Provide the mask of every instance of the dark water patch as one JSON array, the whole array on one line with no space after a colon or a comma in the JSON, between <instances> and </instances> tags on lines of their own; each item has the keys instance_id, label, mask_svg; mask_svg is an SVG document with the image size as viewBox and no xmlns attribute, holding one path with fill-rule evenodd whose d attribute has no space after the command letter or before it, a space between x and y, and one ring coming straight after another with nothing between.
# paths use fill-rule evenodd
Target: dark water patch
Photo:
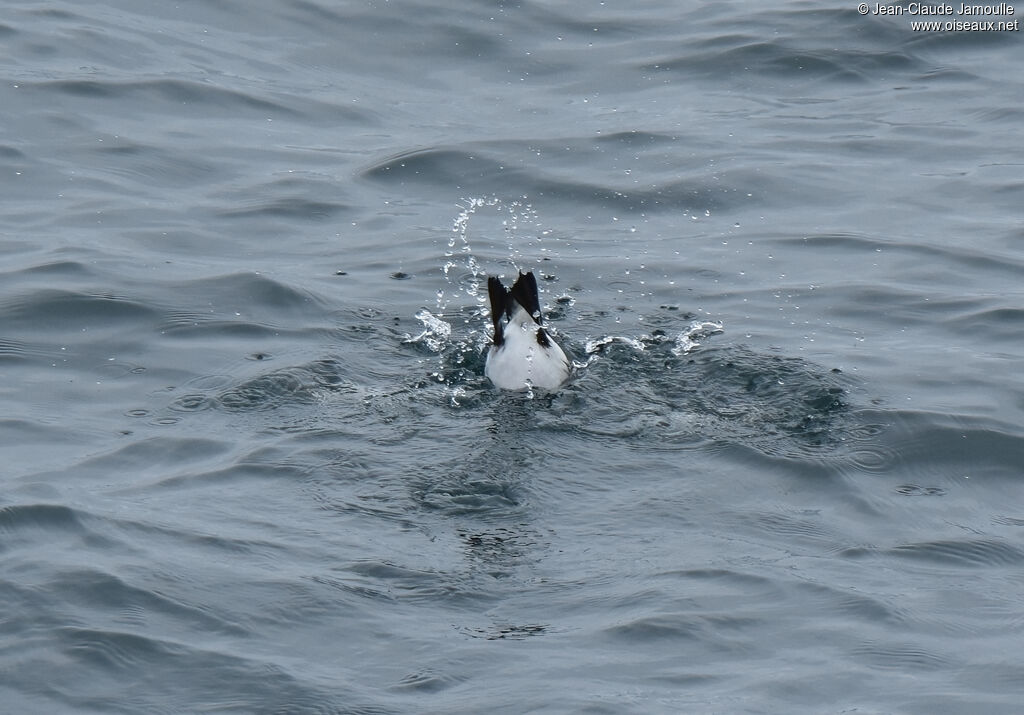
<instances>
[{"instance_id":1,"label":"dark water patch","mask_svg":"<svg viewBox=\"0 0 1024 715\"><path fill-rule=\"evenodd\" d=\"M894 489L895 493L904 496L945 496L948 492L944 488L932 486L925 486L914 484L906 484L898 486Z\"/></svg>"},{"instance_id":2,"label":"dark water patch","mask_svg":"<svg viewBox=\"0 0 1024 715\"><path fill-rule=\"evenodd\" d=\"M801 583L799 589L803 594L819 603L827 610L845 617L854 618L864 622L897 624L906 622L906 615L895 607L878 598L855 591L817 583Z\"/></svg>"},{"instance_id":3,"label":"dark water patch","mask_svg":"<svg viewBox=\"0 0 1024 715\"><path fill-rule=\"evenodd\" d=\"M885 248L893 248L893 242L877 237L863 234L849 233L831 233L827 234L817 234L802 236L776 236L771 241L780 245L791 245L806 244L818 250L831 249L848 249L852 252L877 252Z\"/></svg>"},{"instance_id":4,"label":"dark water patch","mask_svg":"<svg viewBox=\"0 0 1024 715\"><path fill-rule=\"evenodd\" d=\"M96 156L87 160L95 172L115 175L127 179L124 187L136 192L139 185L155 187L165 190L169 188L193 188L214 182L221 178L223 169L212 160L193 154L185 154L179 151L170 151L155 145L147 145L117 137L104 140L102 144L91 149Z\"/></svg>"},{"instance_id":5,"label":"dark water patch","mask_svg":"<svg viewBox=\"0 0 1024 715\"><path fill-rule=\"evenodd\" d=\"M212 82L205 83L181 79L154 79L143 81L123 81L80 79L29 82L22 85L23 91L47 94L61 94L84 99L97 99L115 101L122 105L134 107L133 112L144 111L158 111L165 116L199 111L222 110L236 116L239 111L264 119L269 114L279 117L293 117L299 114L286 103L271 101L237 90L218 86Z\"/></svg>"},{"instance_id":6,"label":"dark water patch","mask_svg":"<svg viewBox=\"0 0 1024 715\"><path fill-rule=\"evenodd\" d=\"M215 324L219 325L224 322L218 318L216 313L212 310L205 312L198 312L185 309L172 309L165 312L164 316L158 326L161 332L165 332L173 334L178 331L189 331L202 327L211 327Z\"/></svg>"},{"instance_id":7,"label":"dark water patch","mask_svg":"<svg viewBox=\"0 0 1024 715\"><path fill-rule=\"evenodd\" d=\"M838 555L844 558L853 559L866 559L877 555L879 550L875 548L866 546L856 546L843 549L837 552Z\"/></svg>"},{"instance_id":8,"label":"dark water patch","mask_svg":"<svg viewBox=\"0 0 1024 715\"><path fill-rule=\"evenodd\" d=\"M519 524L516 528L497 527L479 530L459 529L457 533L464 545L464 552L467 557L478 562L491 564L498 563L506 564L513 561L517 562L529 557L543 544L538 533Z\"/></svg>"},{"instance_id":9,"label":"dark water patch","mask_svg":"<svg viewBox=\"0 0 1024 715\"><path fill-rule=\"evenodd\" d=\"M0 593L8 613L19 615L0 620L0 637L15 639L23 646L40 633L45 633L55 628L65 626L75 622L69 618L61 595L50 590L46 586L5 579L0 579ZM4 649L0 649L0 663L3 663ZM28 581L22 578L18 581Z\"/></svg>"},{"instance_id":10,"label":"dark water patch","mask_svg":"<svg viewBox=\"0 0 1024 715\"><path fill-rule=\"evenodd\" d=\"M899 449L880 441L851 442L844 450L843 460L839 467L842 471L860 474L885 474L890 472L895 464L899 463Z\"/></svg>"},{"instance_id":11,"label":"dark water patch","mask_svg":"<svg viewBox=\"0 0 1024 715\"><path fill-rule=\"evenodd\" d=\"M753 588L758 593L778 593L777 587L771 579L752 573L727 569L709 568L666 572L658 575L673 578L680 577L705 582L712 582L728 586L740 592L749 594Z\"/></svg>"},{"instance_id":12,"label":"dark water patch","mask_svg":"<svg viewBox=\"0 0 1024 715\"><path fill-rule=\"evenodd\" d=\"M743 169L726 169L718 172L712 181L699 177L664 182L654 188L638 191L634 186L612 193L613 202L601 197L608 204L630 211L661 211L682 210L695 213L722 212L752 205L768 194L769 184L773 187L771 192L780 203L784 202L784 194L794 195L802 191L795 176L791 185L781 186L765 173Z\"/></svg>"},{"instance_id":13,"label":"dark water patch","mask_svg":"<svg viewBox=\"0 0 1024 715\"><path fill-rule=\"evenodd\" d=\"M282 667L257 657L209 647L196 647L170 639L121 630L69 627L57 631L57 646L62 656L75 665L76 678L56 680L46 691L65 707L120 713L148 712L213 711L324 713L359 712L359 696L340 686L332 691L325 691L302 676L291 675ZM182 682L190 683L186 694L180 690ZM346 705L335 705L336 699L344 701ZM24 683L33 683L35 679L25 678Z\"/></svg>"},{"instance_id":14,"label":"dark water patch","mask_svg":"<svg viewBox=\"0 0 1024 715\"><path fill-rule=\"evenodd\" d=\"M901 437L898 453L901 463L914 465L915 473L933 473L991 479L1012 484L1021 475L1024 462L1024 437L1019 426L998 421L978 418L968 420L955 415L918 411L902 410L892 413L894 428Z\"/></svg>"},{"instance_id":15,"label":"dark water patch","mask_svg":"<svg viewBox=\"0 0 1024 715\"><path fill-rule=\"evenodd\" d=\"M309 373L301 369L285 369L266 375L260 376L219 394L215 399L218 406L229 412L274 409L284 404L314 404L317 399L316 384L306 382Z\"/></svg>"},{"instance_id":16,"label":"dark water patch","mask_svg":"<svg viewBox=\"0 0 1024 715\"><path fill-rule=\"evenodd\" d=\"M846 389L836 375L799 359L765 355L757 356L736 351L709 359L703 376L716 386L731 385L735 388L728 396L734 398L738 390L760 402L768 403L779 402L789 393L797 391L796 403L805 408L794 413L794 420L787 425L792 432L816 434L813 420L846 409ZM714 401L706 403L707 410L720 410L721 415L733 416L739 406L736 401L725 400L718 393Z\"/></svg>"},{"instance_id":17,"label":"dark water patch","mask_svg":"<svg viewBox=\"0 0 1024 715\"><path fill-rule=\"evenodd\" d=\"M815 48L794 46L778 40L768 41L749 35L725 35L693 44L685 54L662 58L639 66L640 71L653 74L664 73L683 74L689 78L712 79L720 81L730 78L766 77L791 80L842 82L865 82L886 78L893 72L906 73L922 65L922 61L906 51L892 50L857 50L852 48L820 47Z\"/></svg>"},{"instance_id":18,"label":"dark water patch","mask_svg":"<svg viewBox=\"0 0 1024 715\"><path fill-rule=\"evenodd\" d=\"M398 524L410 530L416 530L418 509L405 478L405 467L389 458L388 450L392 445L384 444L384 454L371 450L366 451L349 448L341 455L335 450L317 451L313 453L320 455L318 459L303 467L303 486L314 503L327 512L342 516L370 517ZM359 413L357 429L365 426L368 417L363 413ZM339 432L328 432L324 437L330 441L337 441ZM403 437L397 443L404 444L409 438Z\"/></svg>"},{"instance_id":19,"label":"dark water patch","mask_svg":"<svg viewBox=\"0 0 1024 715\"><path fill-rule=\"evenodd\" d=\"M993 340L1018 342L1024 333L1024 308L1010 307L999 307L980 310L972 310L945 321L946 325L953 330L964 335L986 335L986 342Z\"/></svg>"},{"instance_id":20,"label":"dark water patch","mask_svg":"<svg viewBox=\"0 0 1024 715\"><path fill-rule=\"evenodd\" d=\"M998 693L1009 687L1015 691L1024 680L1024 666L1001 657L997 652L993 652L991 661L964 667L960 673L960 681L977 693ZM1013 715L1013 705L1004 712ZM1000 712L993 707L992 712Z\"/></svg>"},{"instance_id":21,"label":"dark water patch","mask_svg":"<svg viewBox=\"0 0 1024 715\"><path fill-rule=\"evenodd\" d=\"M474 627L464 627L461 632L472 638L477 638L487 640L523 640L549 633L552 627L548 624L516 624L502 623L489 626L484 628Z\"/></svg>"},{"instance_id":22,"label":"dark water patch","mask_svg":"<svg viewBox=\"0 0 1024 715\"><path fill-rule=\"evenodd\" d=\"M67 506L55 504L32 504L28 505L11 505L0 508L0 533L4 534L4 538L0 544L0 551L17 543L29 543L40 537L54 538L59 535L81 537L88 534L89 530L83 522L83 514Z\"/></svg>"},{"instance_id":23,"label":"dark water patch","mask_svg":"<svg viewBox=\"0 0 1024 715\"><path fill-rule=\"evenodd\" d=\"M429 45L424 50L440 60L478 62L485 58L494 59L504 57L516 62L515 54L502 38L486 30L468 25L459 25L449 22L450 18L438 19L428 24L425 33L425 39ZM541 67L531 64L540 71Z\"/></svg>"},{"instance_id":24,"label":"dark water patch","mask_svg":"<svg viewBox=\"0 0 1024 715\"><path fill-rule=\"evenodd\" d=\"M867 642L853 649L854 656L867 662L874 667L902 671L922 671L945 670L954 665L953 661L941 654L933 652L921 646L910 644L901 644L885 642Z\"/></svg>"},{"instance_id":25,"label":"dark water patch","mask_svg":"<svg viewBox=\"0 0 1024 715\"><path fill-rule=\"evenodd\" d=\"M106 671L117 671L132 670L138 664L148 662L152 663L166 661L185 654L188 649L181 645L130 633L75 627L63 628L60 634L66 655L78 660L85 661L92 667Z\"/></svg>"},{"instance_id":26,"label":"dark water patch","mask_svg":"<svg viewBox=\"0 0 1024 715\"><path fill-rule=\"evenodd\" d=\"M433 603L448 609L478 608L495 602L498 596L485 582L481 582L471 574L458 571L438 571L401 566L390 562L377 560L363 560L337 568L346 574L340 581L349 587L357 586L377 600L383 596L390 600L409 603Z\"/></svg>"},{"instance_id":27,"label":"dark water patch","mask_svg":"<svg viewBox=\"0 0 1024 715\"><path fill-rule=\"evenodd\" d=\"M297 121L336 127L340 125L375 125L379 122L374 113L350 102L330 103L308 96L269 89L267 84L248 83L235 78L235 82L222 82L222 77L208 76L201 80L182 77L154 77L137 81L92 74L87 77L20 82L18 90L28 96L37 95L53 103L82 106L91 101L100 101L123 106L125 117L136 118L142 115L201 117L206 120L225 117L237 122L242 120L266 122L268 118L284 121ZM113 64L121 58L113 58Z\"/></svg>"},{"instance_id":28,"label":"dark water patch","mask_svg":"<svg viewBox=\"0 0 1024 715\"><path fill-rule=\"evenodd\" d=\"M437 147L408 151L385 158L364 169L361 173L365 179L401 184L409 182L421 182L443 184L460 188L464 185L475 185L482 179L502 174L506 169L501 163L486 155L484 147L480 147L480 153L455 148Z\"/></svg>"},{"instance_id":29,"label":"dark water patch","mask_svg":"<svg viewBox=\"0 0 1024 715\"><path fill-rule=\"evenodd\" d=\"M350 19L350 16L334 8L325 6L319 3L308 0L295 0L277 9L288 21L314 28L322 28L327 24L339 25Z\"/></svg>"},{"instance_id":30,"label":"dark water patch","mask_svg":"<svg viewBox=\"0 0 1024 715\"><path fill-rule=\"evenodd\" d=\"M849 388L853 383L843 375L797 358L755 353L743 348L733 349L713 349L692 358L692 363L682 367L681 373L691 375L689 407L704 417L711 417L718 428L727 428L718 438L735 438L773 454L790 454L808 457L820 449L838 446L841 441L845 424L852 415Z\"/></svg>"},{"instance_id":31,"label":"dark water patch","mask_svg":"<svg viewBox=\"0 0 1024 715\"><path fill-rule=\"evenodd\" d=\"M152 424L159 426L167 426L177 424L181 418L175 417L164 416L166 417L159 417L152 420Z\"/></svg>"},{"instance_id":32,"label":"dark water patch","mask_svg":"<svg viewBox=\"0 0 1024 715\"><path fill-rule=\"evenodd\" d=\"M220 215L229 218L258 218L262 217L280 219L287 221L301 220L316 221L325 221L340 213L347 211L351 208L343 203L324 201L314 201L304 197L294 197L262 200L253 205L243 208L233 208L220 211Z\"/></svg>"},{"instance_id":33,"label":"dark water patch","mask_svg":"<svg viewBox=\"0 0 1024 715\"><path fill-rule=\"evenodd\" d=\"M75 465L74 474L80 478L91 476L107 484L113 482L123 487L139 486L148 482L152 479L165 477L169 470L179 473L209 461L217 461L231 450L231 443L222 440L179 436L148 437L120 446L109 452L87 458Z\"/></svg>"},{"instance_id":34,"label":"dark water patch","mask_svg":"<svg viewBox=\"0 0 1024 715\"><path fill-rule=\"evenodd\" d=\"M196 412L206 410L214 407L218 404L213 397L201 394L190 393L182 396L174 400L168 407L173 411L188 412Z\"/></svg>"},{"instance_id":35,"label":"dark water patch","mask_svg":"<svg viewBox=\"0 0 1024 715\"><path fill-rule=\"evenodd\" d=\"M114 614L115 619L127 622L139 621L144 622L166 617L201 631L240 637L251 635L249 631L203 608L183 602L149 588L131 584L116 575L96 570L80 569L60 572L57 576L38 588L61 594L66 607L88 608Z\"/></svg>"},{"instance_id":36,"label":"dark water patch","mask_svg":"<svg viewBox=\"0 0 1024 715\"><path fill-rule=\"evenodd\" d=\"M595 137L594 142L598 145L613 145L631 149L664 149L676 145L680 141L681 135L639 130L614 132Z\"/></svg>"},{"instance_id":37,"label":"dark water patch","mask_svg":"<svg viewBox=\"0 0 1024 715\"><path fill-rule=\"evenodd\" d=\"M735 615L714 614L703 611L695 614L671 613L644 616L606 628L604 632L615 640L632 643L641 648L665 641L694 641L702 643L716 651L727 651L747 647L754 648L753 644L743 645L732 640L739 634L748 633L761 623L761 619Z\"/></svg>"},{"instance_id":38,"label":"dark water patch","mask_svg":"<svg viewBox=\"0 0 1024 715\"><path fill-rule=\"evenodd\" d=\"M536 429L533 419L535 408L530 399L522 395L487 391L476 405L455 407L448 414L455 422L439 425L440 430L462 430L468 438L439 443L430 439L427 444L431 458L415 465L407 476L406 485L417 508L427 513L468 520L475 524L470 530L478 532L482 524L501 525L519 532L522 524L531 521L537 497L531 475L544 472L547 458L543 449L531 443L530 434Z\"/></svg>"},{"instance_id":39,"label":"dark water patch","mask_svg":"<svg viewBox=\"0 0 1024 715\"><path fill-rule=\"evenodd\" d=\"M396 599L387 589L371 583L363 583L361 579L354 579L348 576L336 577L317 574L310 577L312 582L356 599L373 603L395 603Z\"/></svg>"},{"instance_id":40,"label":"dark water patch","mask_svg":"<svg viewBox=\"0 0 1024 715\"><path fill-rule=\"evenodd\" d=\"M835 250L850 258L870 253L884 253L889 261L891 256L905 257L921 265L949 266L952 271L961 272L966 268L988 275L1019 276L1024 269L1024 261L1014 254L994 254L980 250L977 246L941 245L931 241L922 241L907 237L897 241L884 237L852 233L831 233L797 236L778 236L771 239L772 244L796 246L804 244L815 250Z\"/></svg>"},{"instance_id":41,"label":"dark water patch","mask_svg":"<svg viewBox=\"0 0 1024 715\"><path fill-rule=\"evenodd\" d=\"M223 304L234 305L255 312L261 309L287 310L300 312L308 309L309 305L318 303L311 293L295 287L262 273L244 272L198 279L189 282L180 289L187 295L200 296Z\"/></svg>"},{"instance_id":42,"label":"dark water patch","mask_svg":"<svg viewBox=\"0 0 1024 715\"><path fill-rule=\"evenodd\" d=\"M400 692L425 693L436 693L462 683L469 679L469 675L458 675L450 673L441 672L431 668L423 668L402 677L398 684L391 689Z\"/></svg>"},{"instance_id":43,"label":"dark water patch","mask_svg":"<svg viewBox=\"0 0 1024 715\"><path fill-rule=\"evenodd\" d=\"M823 526L819 519L801 518L797 516L774 512L758 513L746 513L743 518L751 523L757 530L761 530L778 537L783 537L792 543L804 540L812 542L837 543L838 539L836 534Z\"/></svg>"},{"instance_id":44,"label":"dark water patch","mask_svg":"<svg viewBox=\"0 0 1024 715\"><path fill-rule=\"evenodd\" d=\"M303 334L307 321L315 320L323 303L316 295L261 274L231 274L172 284L168 288L171 293L189 296L162 313L156 325L163 334L178 338L195 339L213 336L238 336L242 338L261 339L273 338L290 333Z\"/></svg>"},{"instance_id":45,"label":"dark water patch","mask_svg":"<svg viewBox=\"0 0 1024 715\"><path fill-rule=\"evenodd\" d=\"M993 106L989 107L979 107L972 110L970 116L980 124L1004 124L1016 129L1024 123L1024 109L1013 106Z\"/></svg>"},{"instance_id":46,"label":"dark water patch","mask_svg":"<svg viewBox=\"0 0 1024 715\"><path fill-rule=\"evenodd\" d=\"M12 448L16 446L24 447L49 448L57 441L64 446L84 444L89 444L94 439L93 435L79 433L62 429L54 420L35 421L30 419L6 418L0 418L0 430L3 434L6 444Z\"/></svg>"},{"instance_id":47,"label":"dark water patch","mask_svg":"<svg viewBox=\"0 0 1024 715\"><path fill-rule=\"evenodd\" d=\"M988 567L1019 566L1024 563L1024 550L997 539L966 539L964 540L945 540L902 545L891 548L886 552L893 556L944 565L970 567Z\"/></svg>"},{"instance_id":48,"label":"dark water patch","mask_svg":"<svg viewBox=\"0 0 1024 715\"><path fill-rule=\"evenodd\" d=\"M16 273L7 273L6 275L13 279L20 275L28 277L39 276L49 280L61 279L82 281L89 280L96 280L97 272L93 267L80 261L65 259L56 259L23 268Z\"/></svg>"},{"instance_id":49,"label":"dark water patch","mask_svg":"<svg viewBox=\"0 0 1024 715\"><path fill-rule=\"evenodd\" d=\"M157 527L145 524L137 524L137 530L148 530L152 533L159 532L164 538L214 551L220 552L230 557L251 556L256 557L265 562L286 561L289 557L289 551L278 542L266 540L238 538L199 531L179 530ZM287 470L274 465L254 465L248 464L203 475L187 476L183 480L169 479L160 483L161 487L173 486L187 480L193 486L202 483L211 484L238 483L256 478L276 480L295 476Z\"/></svg>"},{"instance_id":50,"label":"dark water patch","mask_svg":"<svg viewBox=\"0 0 1024 715\"><path fill-rule=\"evenodd\" d=\"M786 601L791 591L784 582L757 573L753 570L742 570L726 568L703 568L660 572L647 574L648 584L661 583L657 589L649 586L645 593L634 591L615 601L616 609L627 613L634 612L637 606L645 605L656 610L663 610L669 602L680 601L694 608L694 613L708 613L700 604L711 605L718 613L739 612L751 603L773 604ZM725 623L724 628L742 627L746 617L738 617L738 621ZM722 616L727 619L732 616Z\"/></svg>"},{"instance_id":51,"label":"dark water patch","mask_svg":"<svg viewBox=\"0 0 1024 715\"><path fill-rule=\"evenodd\" d=\"M0 144L0 158L8 160L21 160L27 158L22 151L12 146L4 145Z\"/></svg>"},{"instance_id":52,"label":"dark water patch","mask_svg":"<svg viewBox=\"0 0 1024 715\"><path fill-rule=\"evenodd\" d=\"M894 286L886 286L878 283L846 285L828 288L832 301L830 313L838 318L862 320L880 305L886 305L886 318L894 323L905 325L935 324L936 311L928 296L917 290Z\"/></svg>"},{"instance_id":53,"label":"dark water patch","mask_svg":"<svg viewBox=\"0 0 1024 715\"><path fill-rule=\"evenodd\" d=\"M241 320L210 320L200 323L194 322L190 325L179 325L175 327L169 327L163 332L176 338L191 339L197 340L212 337L226 339L236 338L241 341L270 340L280 339L284 335L297 331L289 331L283 325L255 323Z\"/></svg>"},{"instance_id":54,"label":"dark water patch","mask_svg":"<svg viewBox=\"0 0 1024 715\"><path fill-rule=\"evenodd\" d=\"M583 46L609 50L638 37L664 29L663 16L656 8L632 8L627 12L618 8L602 8L596 12L579 14L573 6L542 5L525 5L513 17L518 32L523 32L528 36L534 33L536 28L544 28L551 31L551 36L557 39L556 49L564 43L572 47Z\"/></svg>"},{"instance_id":55,"label":"dark water patch","mask_svg":"<svg viewBox=\"0 0 1024 715\"><path fill-rule=\"evenodd\" d=\"M870 430L865 436L856 432L840 435L844 441L828 464L853 480L870 474L878 486L896 497L930 497L935 499L972 493L983 499L994 490L1016 494L1016 477L1021 474L1020 460L1024 458L1024 438L1017 434L1017 427L995 421L963 416L905 410L876 411L857 410L858 418L879 426L881 431ZM920 502L918 508L933 508L938 505Z\"/></svg>"},{"instance_id":56,"label":"dark water patch","mask_svg":"<svg viewBox=\"0 0 1024 715\"><path fill-rule=\"evenodd\" d=\"M521 486L518 479L510 479L490 468L491 473L435 474L433 478L426 476L418 478L413 487L413 497L420 508L430 511L439 511L449 516L483 515L502 515L511 516L519 513L522 508Z\"/></svg>"},{"instance_id":57,"label":"dark water patch","mask_svg":"<svg viewBox=\"0 0 1024 715\"><path fill-rule=\"evenodd\" d=\"M80 19L79 15L71 12L62 8L52 7L44 8L32 8L25 11L30 14L39 17L58 19L71 20Z\"/></svg>"},{"instance_id":58,"label":"dark water patch","mask_svg":"<svg viewBox=\"0 0 1024 715\"><path fill-rule=\"evenodd\" d=\"M20 341L8 339L0 337L0 362L18 362L27 361L30 355L31 350L26 343Z\"/></svg>"},{"instance_id":59,"label":"dark water patch","mask_svg":"<svg viewBox=\"0 0 1024 715\"><path fill-rule=\"evenodd\" d=\"M937 67L931 67L914 78L920 83L934 83L939 84L947 82L953 84L964 85L974 82L981 81L977 74L965 70L942 66Z\"/></svg>"},{"instance_id":60,"label":"dark water patch","mask_svg":"<svg viewBox=\"0 0 1024 715\"><path fill-rule=\"evenodd\" d=\"M97 329L108 331L117 326L127 327L132 324L153 322L157 315L156 309L142 301L121 295L89 293L52 289L42 289L14 298L6 298L0 306L7 324L20 329L30 328L34 331L49 329L70 335L85 329Z\"/></svg>"},{"instance_id":61,"label":"dark water patch","mask_svg":"<svg viewBox=\"0 0 1024 715\"><path fill-rule=\"evenodd\" d=\"M332 359L325 359L303 365L285 368L256 377L207 397L208 403L193 394L178 399L179 408L189 412L198 407L214 406L228 412L242 412L272 410L285 406L316 404L322 401L326 392L354 393L354 385L345 379L342 363Z\"/></svg>"},{"instance_id":62,"label":"dark water patch","mask_svg":"<svg viewBox=\"0 0 1024 715\"><path fill-rule=\"evenodd\" d=\"M0 533L4 537L0 547L0 553L23 551L45 556L49 549L62 549L112 551L122 546L106 527L106 521L87 512L56 504L38 504L12 505L0 509Z\"/></svg>"}]
</instances>

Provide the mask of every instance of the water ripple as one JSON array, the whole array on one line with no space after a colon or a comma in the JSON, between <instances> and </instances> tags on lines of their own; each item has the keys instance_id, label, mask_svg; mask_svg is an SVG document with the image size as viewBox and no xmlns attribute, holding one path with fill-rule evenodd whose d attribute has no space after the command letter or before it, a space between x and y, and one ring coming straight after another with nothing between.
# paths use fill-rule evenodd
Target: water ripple
<instances>
[{"instance_id":1,"label":"water ripple","mask_svg":"<svg viewBox=\"0 0 1024 715\"><path fill-rule=\"evenodd\" d=\"M853 651L854 655L867 661L876 667L906 671L923 671L945 669L954 663L948 658L920 646L889 643L868 642L856 647Z\"/></svg>"},{"instance_id":2,"label":"water ripple","mask_svg":"<svg viewBox=\"0 0 1024 715\"><path fill-rule=\"evenodd\" d=\"M969 540L943 540L902 545L889 549L888 553L894 556L946 565L975 567L998 566L1019 566L1024 563L1024 550L997 539L971 539Z\"/></svg>"}]
</instances>

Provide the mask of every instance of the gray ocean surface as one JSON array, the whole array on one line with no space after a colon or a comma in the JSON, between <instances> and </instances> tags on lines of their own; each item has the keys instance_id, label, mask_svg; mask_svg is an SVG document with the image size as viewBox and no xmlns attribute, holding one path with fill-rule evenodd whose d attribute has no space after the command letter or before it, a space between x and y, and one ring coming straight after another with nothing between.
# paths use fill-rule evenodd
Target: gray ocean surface
<instances>
[{"instance_id":1,"label":"gray ocean surface","mask_svg":"<svg viewBox=\"0 0 1024 715\"><path fill-rule=\"evenodd\" d=\"M279 0L52 2L7 2L0 25L0 710L6 713L1020 713L1024 696L1024 48L1020 32L914 32L910 16L860 15L855 2ZM490 324L481 280L535 270L552 330L580 366L575 380L557 393L498 393L482 376Z\"/></svg>"}]
</instances>

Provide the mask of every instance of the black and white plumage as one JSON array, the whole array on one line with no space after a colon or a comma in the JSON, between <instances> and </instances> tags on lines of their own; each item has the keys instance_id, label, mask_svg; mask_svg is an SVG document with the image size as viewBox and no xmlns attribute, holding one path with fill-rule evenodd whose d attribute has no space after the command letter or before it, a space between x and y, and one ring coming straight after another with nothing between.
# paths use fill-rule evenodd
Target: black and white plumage
<instances>
[{"instance_id":1,"label":"black and white plumage","mask_svg":"<svg viewBox=\"0 0 1024 715\"><path fill-rule=\"evenodd\" d=\"M488 277L488 287L494 331L493 342L488 351L485 374L497 388L509 390L522 390L530 388L555 389L567 380L571 372L570 361L562 349L543 328L536 278L532 272L520 273L510 290L496 277Z\"/></svg>"}]
</instances>

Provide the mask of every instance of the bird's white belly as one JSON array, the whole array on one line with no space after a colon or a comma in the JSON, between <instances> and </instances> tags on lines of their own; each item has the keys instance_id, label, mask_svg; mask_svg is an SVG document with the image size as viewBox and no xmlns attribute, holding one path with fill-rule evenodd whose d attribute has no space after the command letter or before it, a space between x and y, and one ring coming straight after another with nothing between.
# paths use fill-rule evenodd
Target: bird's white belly
<instances>
[{"instance_id":1,"label":"bird's white belly","mask_svg":"<svg viewBox=\"0 0 1024 715\"><path fill-rule=\"evenodd\" d=\"M505 331L503 345L489 348L485 374L499 389L522 390L529 388L554 389L562 385L569 376L569 361L562 349L549 337L547 348L537 343L537 325L510 323Z\"/></svg>"}]
</instances>

